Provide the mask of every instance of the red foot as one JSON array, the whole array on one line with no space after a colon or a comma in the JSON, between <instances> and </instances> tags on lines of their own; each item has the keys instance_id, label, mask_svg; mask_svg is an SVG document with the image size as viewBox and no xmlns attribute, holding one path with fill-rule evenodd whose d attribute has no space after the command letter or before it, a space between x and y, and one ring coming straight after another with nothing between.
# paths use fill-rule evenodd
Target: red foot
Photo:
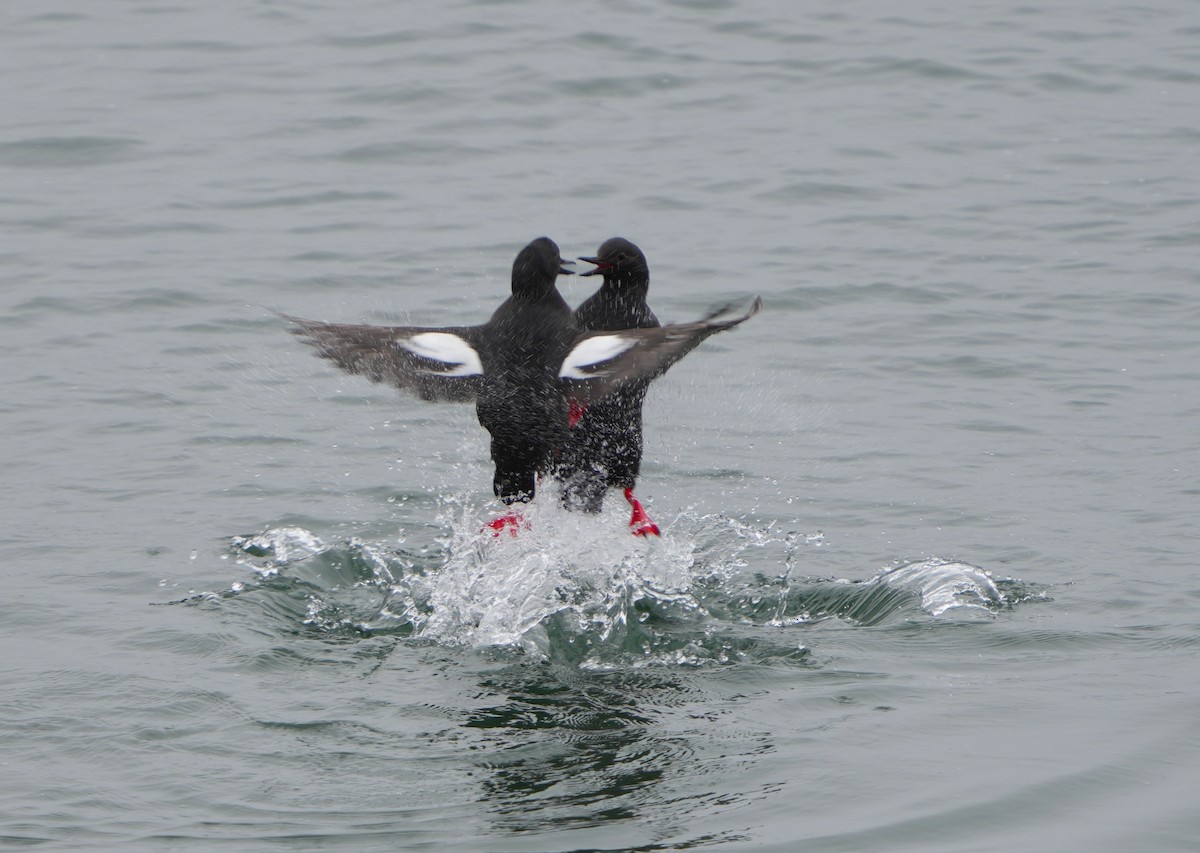
<instances>
[{"instance_id":1,"label":"red foot","mask_svg":"<svg viewBox=\"0 0 1200 853\"><path fill-rule=\"evenodd\" d=\"M633 496L633 489L625 489L623 494L632 507L632 516L630 522L633 535L638 536L644 536L652 534L656 536L661 536L660 528L648 516L639 500Z\"/></svg>"},{"instance_id":2,"label":"red foot","mask_svg":"<svg viewBox=\"0 0 1200 853\"><path fill-rule=\"evenodd\" d=\"M587 406L572 399L569 403L569 413L568 420L569 428L573 428L582 417L586 411Z\"/></svg>"},{"instance_id":3,"label":"red foot","mask_svg":"<svg viewBox=\"0 0 1200 853\"><path fill-rule=\"evenodd\" d=\"M512 538L516 538L518 534L518 529L522 527L528 530L530 526L519 511L510 511L485 523L483 530L486 531L490 529L493 537L499 537L507 528Z\"/></svg>"}]
</instances>

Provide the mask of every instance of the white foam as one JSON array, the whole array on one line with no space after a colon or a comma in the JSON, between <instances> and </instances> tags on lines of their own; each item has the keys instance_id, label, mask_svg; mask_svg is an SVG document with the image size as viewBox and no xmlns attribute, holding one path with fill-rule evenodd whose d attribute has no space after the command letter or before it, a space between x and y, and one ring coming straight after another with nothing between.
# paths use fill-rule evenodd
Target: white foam
<instances>
[{"instance_id":1,"label":"white foam","mask_svg":"<svg viewBox=\"0 0 1200 853\"><path fill-rule=\"evenodd\" d=\"M514 538L504 535L494 538L480 531L482 517L465 504L450 516L452 536L444 566L423 576L405 578L399 592L424 602L420 612L408 612L415 635L451 645L519 647L539 658L549 655L546 623L560 620L575 632L587 632L594 642L620 647L620 635L627 634L634 601L645 599L667 602L691 612L703 612L691 593L692 542L688 539L677 540L671 536L639 538L628 533L628 511L622 502L612 501L599 516L568 512L551 499L520 507L529 525Z\"/></svg>"}]
</instances>

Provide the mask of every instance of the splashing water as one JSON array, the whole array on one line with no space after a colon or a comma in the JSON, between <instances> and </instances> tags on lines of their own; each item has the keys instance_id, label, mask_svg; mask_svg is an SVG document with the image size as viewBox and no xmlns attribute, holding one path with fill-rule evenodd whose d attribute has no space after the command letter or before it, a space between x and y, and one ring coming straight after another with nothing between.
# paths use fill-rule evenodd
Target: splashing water
<instances>
[{"instance_id":1,"label":"splashing water","mask_svg":"<svg viewBox=\"0 0 1200 853\"><path fill-rule=\"evenodd\" d=\"M988 572L966 563L931 558L906 563L882 570L873 580L878 583L901 589L911 589L920 595L922 609L931 615L940 616L952 609L978 612L991 616L1006 600Z\"/></svg>"},{"instance_id":2,"label":"splashing water","mask_svg":"<svg viewBox=\"0 0 1200 853\"><path fill-rule=\"evenodd\" d=\"M406 614L417 635L445 643L479 646L515 645L548 657L553 634L568 635L570 643L587 647L585 639L609 646L629 646L639 634L635 627L651 610L676 610L701 620L706 611L690 590L694 559L691 542L668 534L660 539L633 537L626 528L623 508L590 517L566 512L553 503L528 507L523 513L530 526L514 538L479 534L484 519L463 504L450 522L445 564L436 572L408 582L408 593L420 606Z\"/></svg>"},{"instance_id":3,"label":"splashing water","mask_svg":"<svg viewBox=\"0 0 1200 853\"><path fill-rule=\"evenodd\" d=\"M807 650L788 635L788 629L835 618L854 624L874 625L898 618L992 615L1013 601L987 572L968 563L932 558L897 564L861 581L797 576L798 549L823 547L824 536L755 526L722 516L681 515L666 525L663 537L632 537L622 505L596 515L568 513L551 500L522 509L529 526L516 537L489 535L486 510L463 498L446 498L437 521L444 534L429 547L413 550L353 539L332 547L302 527L280 527L233 539L233 550L266 584L303 604L300 621L321 633L396 634L453 646L514 648L543 659L601 668L626 663L706 664L752 658L803 658Z\"/></svg>"},{"instance_id":4,"label":"splashing water","mask_svg":"<svg viewBox=\"0 0 1200 853\"><path fill-rule=\"evenodd\" d=\"M261 564L252 564L253 568L262 577L272 577L278 575L281 567L327 551L325 544L314 534L300 527L290 527L272 528L255 535L233 537L232 545L249 556L266 558Z\"/></svg>"}]
</instances>

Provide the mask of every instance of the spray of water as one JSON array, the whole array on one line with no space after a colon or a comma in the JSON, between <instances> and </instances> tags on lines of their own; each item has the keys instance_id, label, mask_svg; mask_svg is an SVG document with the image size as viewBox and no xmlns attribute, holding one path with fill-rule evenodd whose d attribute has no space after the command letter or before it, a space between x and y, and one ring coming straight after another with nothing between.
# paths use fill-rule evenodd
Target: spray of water
<instances>
[{"instance_id":1,"label":"spray of water","mask_svg":"<svg viewBox=\"0 0 1200 853\"><path fill-rule=\"evenodd\" d=\"M484 531L488 508L461 495L444 498L436 522L441 533L433 543L417 549L355 539L329 545L303 527L280 527L233 539L233 554L259 576L259 586L296 606L276 606L322 634L394 634L450 646L511 648L542 659L595 668L664 664L698 665L764 658L802 659L806 651L788 630L832 618L863 626L916 618L990 618L1024 593L1014 581L995 581L987 571L963 562L931 558L895 564L861 581L815 576L811 556L826 544L822 534L785 531L772 524L757 526L723 516L684 514L666 521L662 538L631 536L624 507L617 502L598 516L565 512L551 499L524 508L527 525L514 537ZM226 596L252 588L239 583Z\"/></svg>"}]
</instances>

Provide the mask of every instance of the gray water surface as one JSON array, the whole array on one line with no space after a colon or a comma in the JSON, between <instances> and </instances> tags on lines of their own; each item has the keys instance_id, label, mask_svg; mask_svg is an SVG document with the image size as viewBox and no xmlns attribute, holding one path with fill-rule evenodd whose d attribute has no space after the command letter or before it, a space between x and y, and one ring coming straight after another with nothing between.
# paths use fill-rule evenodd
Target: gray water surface
<instances>
[{"instance_id":1,"label":"gray water surface","mask_svg":"<svg viewBox=\"0 0 1200 853\"><path fill-rule=\"evenodd\" d=\"M124 850L1186 850L1197 845L1200 450L1200 29L1192 3L1156 0L1141 5L711 2L311 3L12 3L0 10L0 424L4 437L0 499L0 846ZM272 310L338 322L481 323L504 296L515 251L545 233L573 257L620 233L646 250L658 316L685 322L726 301L763 295L764 313L692 353L654 386L646 405L646 454L639 490L665 535L650 543L628 536L621 506L584 519L539 501L528 536L490 543L477 534L492 506L487 442L469 407L423 403L337 372L288 335ZM595 279L561 280L568 302L583 301Z\"/></svg>"}]
</instances>

